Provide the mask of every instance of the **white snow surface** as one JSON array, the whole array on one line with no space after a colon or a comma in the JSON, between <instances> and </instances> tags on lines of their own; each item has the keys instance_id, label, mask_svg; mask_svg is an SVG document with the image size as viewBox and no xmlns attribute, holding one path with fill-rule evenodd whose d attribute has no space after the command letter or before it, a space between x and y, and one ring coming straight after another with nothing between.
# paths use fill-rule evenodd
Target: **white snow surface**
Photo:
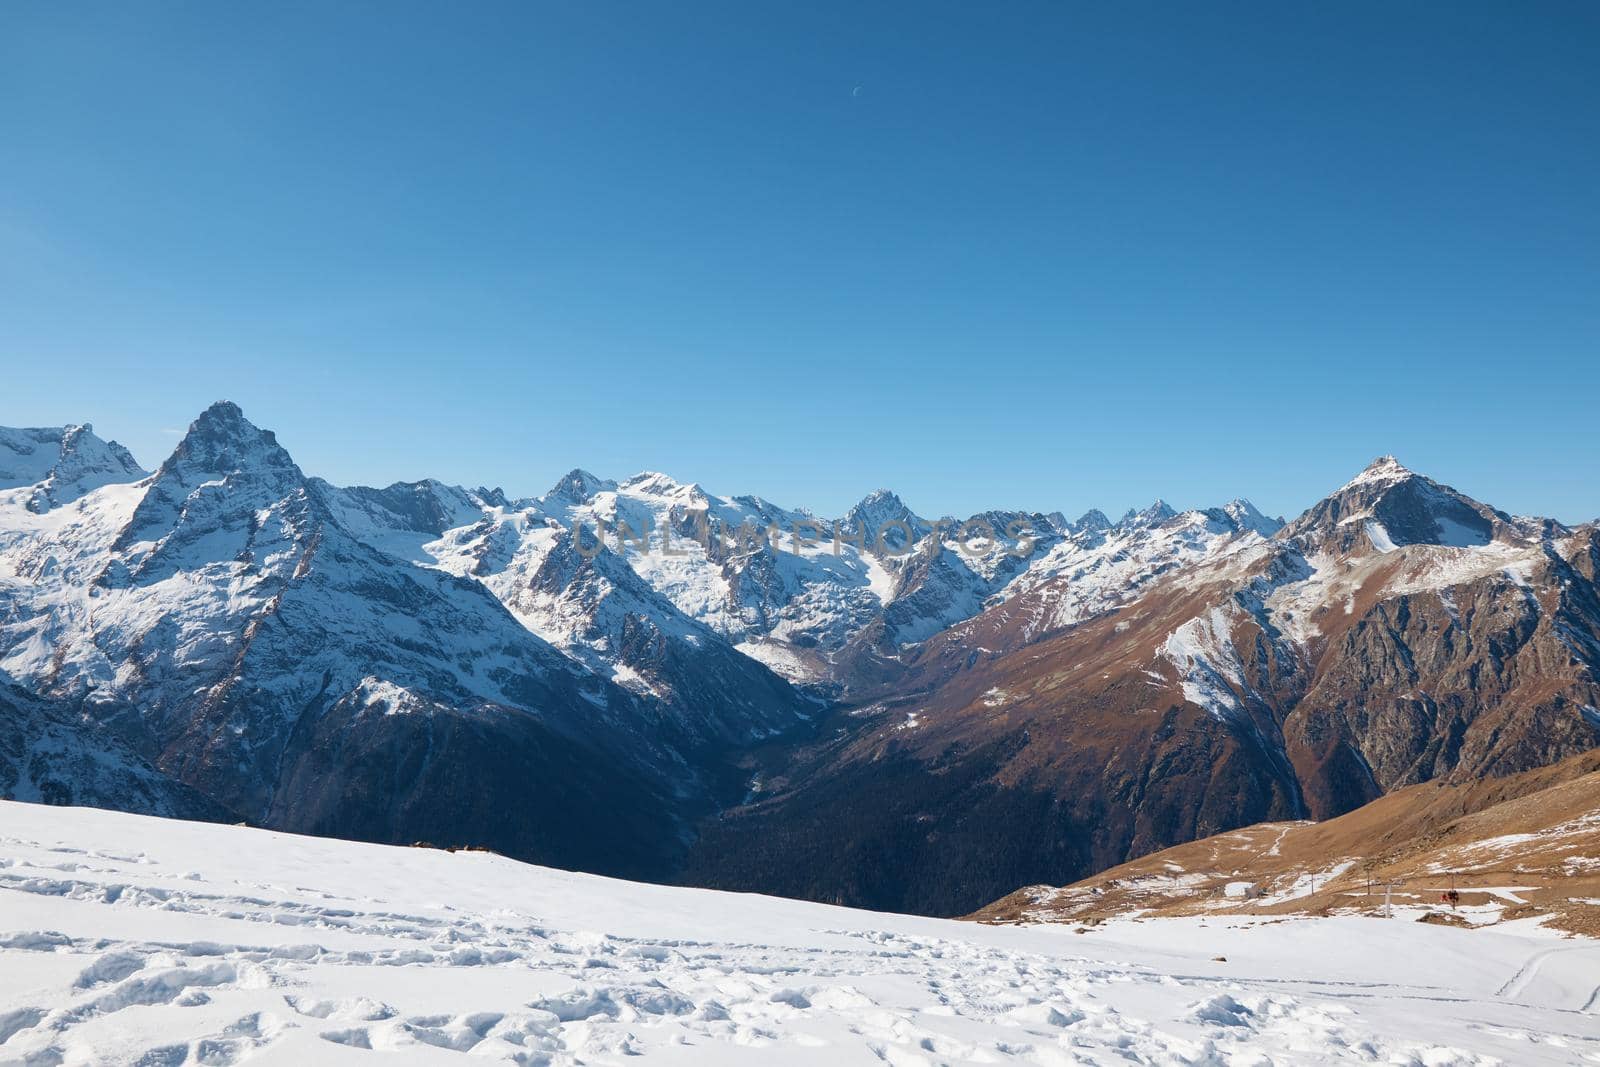
<instances>
[{"instance_id":1,"label":"white snow surface","mask_svg":"<svg viewBox=\"0 0 1600 1067\"><path fill-rule=\"evenodd\" d=\"M1206 710L1216 718L1225 719L1242 713L1239 693L1247 689L1243 660L1233 642L1232 631L1238 619L1238 608L1231 603L1216 608L1180 626L1168 637L1161 650L1162 656L1177 668L1185 698Z\"/></svg>"},{"instance_id":2,"label":"white snow surface","mask_svg":"<svg viewBox=\"0 0 1600 1067\"><path fill-rule=\"evenodd\" d=\"M1119 920L1078 935L1068 926L1000 927L874 913L747 895L643 885L523 865L491 854L385 847L88 810L0 802L0 1062L80 1064L447 1064L480 1060L533 1064L1072 1064L1568 1064L1600 1062L1600 944L1540 933L1460 930L1392 919Z\"/></svg>"},{"instance_id":3,"label":"white snow surface","mask_svg":"<svg viewBox=\"0 0 1600 1067\"><path fill-rule=\"evenodd\" d=\"M1383 525L1375 520L1367 520L1365 525L1366 532L1375 550L1385 554L1397 551L1397 547Z\"/></svg>"}]
</instances>

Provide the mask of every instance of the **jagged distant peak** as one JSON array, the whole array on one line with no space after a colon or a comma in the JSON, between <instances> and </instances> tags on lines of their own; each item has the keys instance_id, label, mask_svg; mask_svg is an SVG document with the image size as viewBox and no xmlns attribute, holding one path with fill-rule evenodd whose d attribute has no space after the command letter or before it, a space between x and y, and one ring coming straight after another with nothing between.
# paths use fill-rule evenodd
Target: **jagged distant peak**
<instances>
[{"instance_id":1,"label":"jagged distant peak","mask_svg":"<svg viewBox=\"0 0 1600 1067\"><path fill-rule=\"evenodd\" d=\"M114 441L103 440L94 434L92 425L87 423L48 428L0 429L0 490L28 486L37 486L28 504L29 509L41 513L107 484L137 481L148 475L126 448Z\"/></svg>"},{"instance_id":2,"label":"jagged distant peak","mask_svg":"<svg viewBox=\"0 0 1600 1067\"><path fill-rule=\"evenodd\" d=\"M325 518L329 489L307 478L273 434L249 422L237 404L222 400L203 411L155 475L112 547L119 557L101 574L100 583L112 589L129 582L154 582L197 565L221 559L242 560L249 553L262 526L275 512L284 522L277 529L304 532L313 516Z\"/></svg>"},{"instance_id":3,"label":"jagged distant peak","mask_svg":"<svg viewBox=\"0 0 1600 1067\"><path fill-rule=\"evenodd\" d=\"M80 425L66 427L63 435L61 460L58 464L57 478L66 478L89 470L123 475L135 481L149 474L137 462L129 450L115 440L104 440L94 434L92 425L85 423Z\"/></svg>"},{"instance_id":4,"label":"jagged distant peak","mask_svg":"<svg viewBox=\"0 0 1600 1067\"><path fill-rule=\"evenodd\" d=\"M885 488L878 488L867 494L850 509L850 515L870 514L874 515L894 513L911 514L910 509L895 491Z\"/></svg>"},{"instance_id":5,"label":"jagged distant peak","mask_svg":"<svg viewBox=\"0 0 1600 1067\"><path fill-rule=\"evenodd\" d=\"M1101 510L1092 508L1083 513L1075 522L1070 524L1074 530L1085 531L1100 531L1107 530L1113 525L1111 521Z\"/></svg>"},{"instance_id":6,"label":"jagged distant peak","mask_svg":"<svg viewBox=\"0 0 1600 1067\"><path fill-rule=\"evenodd\" d=\"M1131 509L1125 513L1118 525L1132 527L1146 526L1163 522L1179 514L1174 508L1162 499L1157 499L1144 509Z\"/></svg>"},{"instance_id":7,"label":"jagged distant peak","mask_svg":"<svg viewBox=\"0 0 1600 1067\"><path fill-rule=\"evenodd\" d=\"M131 471L142 471L126 448L115 441L102 439L95 434L92 424L86 423L65 426L61 432L62 451L64 456L71 453L89 451L98 452L102 450L112 453L120 459L125 459Z\"/></svg>"},{"instance_id":8,"label":"jagged distant peak","mask_svg":"<svg viewBox=\"0 0 1600 1067\"><path fill-rule=\"evenodd\" d=\"M781 510L771 502L756 494L741 494L731 498L733 503L749 510L763 514ZM796 509L793 513L799 515L810 514L804 509Z\"/></svg>"},{"instance_id":9,"label":"jagged distant peak","mask_svg":"<svg viewBox=\"0 0 1600 1067\"><path fill-rule=\"evenodd\" d=\"M430 514L435 517L429 527L438 526L437 533L458 522L464 523L478 517L485 504L481 497L459 486L449 484L433 478L426 478L413 482L397 482L376 494L388 502L409 511Z\"/></svg>"},{"instance_id":10,"label":"jagged distant peak","mask_svg":"<svg viewBox=\"0 0 1600 1067\"><path fill-rule=\"evenodd\" d=\"M685 488L694 489L698 486L691 485L686 487L665 473L654 471L643 471L621 482L619 488L634 493L648 495L671 495Z\"/></svg>"},{"instance_id":11,"label":"jagged distant peak","mask_svg":"<svg viewBox=\"0 0 1600 1067\"><path fill-rule=\"evenodd\" d=\"M163 465L161 474L181 467L225 474L239 469L266 468L299 472L293 460L277 441L274 432L259 428L248 420L239 405L224 399L211 405L197 417L172 455Z\"/></svg>"},{"instance_id":12,"label":"jagged distant peak","mask_svg":"<svg viewBox=\"0 0 1600 1067\"><path fill-rule=\"evenodd\" d=\"M1397 482L1416 476L1415 472L1405 466L1392 454L1385 454L1376 458L1343 487L1348 488L1362 485L1383 484Z\"/></svg>"},{"instance_id":13,"label":"jagged distant peak","mask_svg":"<svg viewBox=\"0 0 1600 1067\"><path fill-rule=\"evenodd\" d=\"M1280 518L1274 518L1264 515L1247 498L1239 497L1232 500L1221 509L1236 525L1245 530L1253 530L1268 538L1284 526L1284 521Z\"/></svg>"},{"instance_id":14,"label":"jagged distant peak","mask_svg":"<svg viewBox=\"0 0 1600 1067\"><path fill-rule=\"evenodd\" d=\"M474 489L470 490L470 494L487 507L509 508L511 504L502 487L488 487L480 485Z\"/></svg>"},{"instance_id":15,"label":"jagged distant peak","mask_svg":"<svg viewBox=\"0 0 1600 1067\"><path fill-rule=\"evenodd\" d=\"M28 473L38 474L34 481L42 480L52 469L69 462L111 462L136 478L145 474L125 447L114 441L104 440L95 435L92 423L81 423L59 427L17 428L0 427L0 482L12 476L11 468L16 467L15 477Z\"/></svg>"},{"instance_id":16,"label":"jagged distant peak","mask_svg":"<svg viewBox=\"0 0 1600 1067\"><path fill-rule=\"evenodd\" d=\"M1348 483L1321 500L1282 531L1288 538L1311 538L1309 543L1333 545L1339 552L1370 551L1385 553L1414 544L1467 548L1487 545L1503 530L1515 530L1512 518L1452 488L1407 468L1391 455L1379 456Z\"/></svg>"},{"instance_id":17,"label":"jagged distant peak","mask_svg":"<svg viewBox=\"0 0 1600 1067\"><path fill-rule=\"evenodd\" d=\"M245 418L242 408L236 403L225 399L214 402L199 415L191 426L191 432L197 427L216 428L239 427L249 427L253 425Z\"/></svg>"},{"instance_id":18,"label":"jagged distant peak","mask_svg":"<svg viewBox=\"0 0 1600 1067\"><path fill-rule=\"evenodd\" d=\"M558 501L575 504L588 502L599 492L615 490L618 486L615 482L601 478L582 468L574 468L555 483L542 499L548 501Z\"/></svg>"},{"instance_id":19,"label":"jagged distant peak","mask_svg":"<svg viewBox=\"0 0 1600 1067\"><path fill-rule=\"evenodd\" d=\"M843 520L851 528L875 530L887 522L906 522L915 528L924 525L923 520L913 512L895 492L886 488L880 488L869 493L850 509Z\"/></svg>"}]
</instances>

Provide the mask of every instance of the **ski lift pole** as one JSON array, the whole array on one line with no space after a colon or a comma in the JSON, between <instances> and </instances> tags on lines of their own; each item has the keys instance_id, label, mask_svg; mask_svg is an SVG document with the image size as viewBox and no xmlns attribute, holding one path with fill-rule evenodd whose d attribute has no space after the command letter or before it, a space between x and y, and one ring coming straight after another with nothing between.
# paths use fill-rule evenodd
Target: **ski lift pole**
<instances>
[{"instance_id":1,"label":"ski lift pole","mask_svg":"<svg viewBox=\"0 0 1600 1067\"><path fill-rule=\"evenodd\" d=\"M1392 905L1391 898L1392 890L1397 887L1403 885L1403 881L1398 879L1391 879L1384 883L1385 894L1384 899L1384 917L1387 919L1392 918Z\"/></svg>"}]
</instances>

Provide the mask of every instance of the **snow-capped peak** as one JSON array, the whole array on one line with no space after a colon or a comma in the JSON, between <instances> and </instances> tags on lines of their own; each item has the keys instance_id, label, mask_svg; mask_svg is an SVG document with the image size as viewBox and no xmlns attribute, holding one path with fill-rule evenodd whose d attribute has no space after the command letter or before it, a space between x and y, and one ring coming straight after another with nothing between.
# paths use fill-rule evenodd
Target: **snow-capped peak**
<instances>
[{"instance_id":1,"label":"snow-capped peak","mask_svg":"<svg viewBox=\"0 0 1600 1067\"><path fill-rule=\"evenodd\" d=\"M870 536L885 529L888 524L905 524L911 528L913 542L918 539L927 528L927 524L910 509L895 492L881 488L867 495L843 517L842 524L845 528L864 532Z\"/></svg>"},{"instance_id":2,"label":"snow-capped peak","mask_svg":"<svg viewBox=\"0 0 1600 1067\"><path fill-rule=\"evenodd\" d=\"M674 479L664 473L645 470L622 482L619 488L634 494L663 496L672 495L684 487Z\"/></svg>"},{"instance_id":3,"label":"snow-capped peak","mask_svg":"<svg viewBox=\"0 0 1600 1067\"><path fill-rule=\"evenodd\" d=\"M866 495L848 513L854 515L860 514L867 515L909 514L910 510L900 497L893 491L886 488L879 488Z\"/></svg>"},{"instance_id":4,"label":"snow-capped peak","mask_svg":"<svg viewBox=\"0 0 1600 1067\"><path fill-rule=\"evenodd\" d=\"M1311 508L1283 530L1285 536L1314 545L1331 544L1336 552L1366 551L1387 552L1412 544L1478 548L1493 541L1498 527L1512 524L1510 517L1400 464L1392 455L1379 457L1352 480Z\"/></svg>"},{"instance_id":5,"label":"snow-capped peak","mask_svg":"<svg viewBox=\"0 0 1600 1067\"><path fill-rule=\"evenodd\" d=\"M476 498L484 507L495 508L508 508L512 504L501 487L488 487L479 485L476 489L470 490L470 495Z\"/></svg>"},{"instance_id":6,"label":"snow-capped peak","mask_svg":"<svg viewBox=\"0 0 1600 1067\"><path fill-rule=\"evenodd\" d=\"M279 445L273 432L260 429L246 419L240 407L229 401L218 401L205 410L190 426L186 435L158 473L167 474L180 470L225 475L235 471L255 469L269 469L299 476L299 471L287 451Z\"/></svg>"},{"instance_id":7,"label":"snow-capped peak","mask_svg":"<svg viewBox=\"0 0 1600 1067\"><path fill-rule=\"evenodd\" d=\"M30 510L41 513L71 501L92 490L108 484L137 481L147 476L128 450L116 442L99 439L89 423L56 428L0 429L0 490L31 486L36 488L25 502Z\"/></svg>"},{"instance_id":8,"label":"snow-capped peak","mask_svg":"<svg viewBox=\"0 0 1600 1067\"><path fill-rule=\"evenodd\" d=\"M274 434L250 423L236 404L224 401L212 405L195 420L183 440L147 484L147 489L118 538L116 549L133 553L119 562L132 565L132 570L109 568L102 580L116 584L134 572L152 581L218 558L237 560L255 545L267 523L267 514L293 498L295 515L303 520L305 508L312 507L312 487L286 450L278 444ZM272 529L293 537L281 523L273 523ZM298 527L284 512L277 518Z\"/></svg>"},{"instance_id":9,"label":"snow-capped peak","mask_svg":"<svg viewBox=\"0 0 1600 1067\"><path fill-rule=\"evenodd\" d=\"M541 502L574 505L590 502L598 492L615 490L617 486L615 482L601 478L581 468L575 468L564 476L541 498Z\"/></svg>"},{"instance_id":10,"label":"snow-capped peak","mask_svg":"<svg viewBox=\"0 0 1600 1067\"><path fill-rule=\"evenodd\" d=\"M1243 498L1236 498L1225 505L1222 509L1236 525L1245 530L1253 530L1265 537L1269 537L1284 525L1282 520L1270 518L1264 515L1249 501Z\"/></svg>"},{"instance_id":11,"label":"snow-capped peak","mask_svg":"<svg viewBox=\"0 0 1600 1067\"><path fill-rule=\"evenodd\" d=\"M1415 476L1415 472L1404 466L1392 455L1387 454L1378 457L1352 479L1342 487L1346 489L1357 486L1373 484L1385 484L1399 481Z\"/></svg>"},{"instance_id":12,"label":"snow-capped peak","mask_svg":"<svg viewBox=\"0 0 1600 1067\"><path fill-rule=\"evenodd\" d=\"M1113 524L1105 514L1098 509L1090 509L1069 526L1075 531L1102 531L1110 529Z\"/></svg>"},{"instance_id":13,"label":"snow-capped peak","mask_svg":"<svg viewBox=\"0 0 1600 1067\"><path fill-rule=\"evenodd\" d=\"M1125 527L1142 527L1158 524L1175 516L1177 512L1163 500L1157 499L1152 504L1141 510L1130 509L1123 517L1118 525Z\"/></svg>"}]
</instances>

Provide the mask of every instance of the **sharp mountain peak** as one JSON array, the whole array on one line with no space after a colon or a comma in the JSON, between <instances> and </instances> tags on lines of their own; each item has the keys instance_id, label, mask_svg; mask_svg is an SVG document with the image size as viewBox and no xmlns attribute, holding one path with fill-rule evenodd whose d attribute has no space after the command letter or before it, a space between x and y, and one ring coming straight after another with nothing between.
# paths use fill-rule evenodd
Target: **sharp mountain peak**
<instances>
[{"instance_id":1,"label":"sharp mountain peak","mask_svg":"<svg viewBox=\"0 0 1600 1067\"><path fill-rule=\"evenodd\" d=\"M196 418L175 450L158 472L158 477L180 468L224 474L243 469L264 468L298 472L298 467L272 431L263 429L248 420L239 405L223 399L211 405Z\"/></svg>"}]
</instances>

